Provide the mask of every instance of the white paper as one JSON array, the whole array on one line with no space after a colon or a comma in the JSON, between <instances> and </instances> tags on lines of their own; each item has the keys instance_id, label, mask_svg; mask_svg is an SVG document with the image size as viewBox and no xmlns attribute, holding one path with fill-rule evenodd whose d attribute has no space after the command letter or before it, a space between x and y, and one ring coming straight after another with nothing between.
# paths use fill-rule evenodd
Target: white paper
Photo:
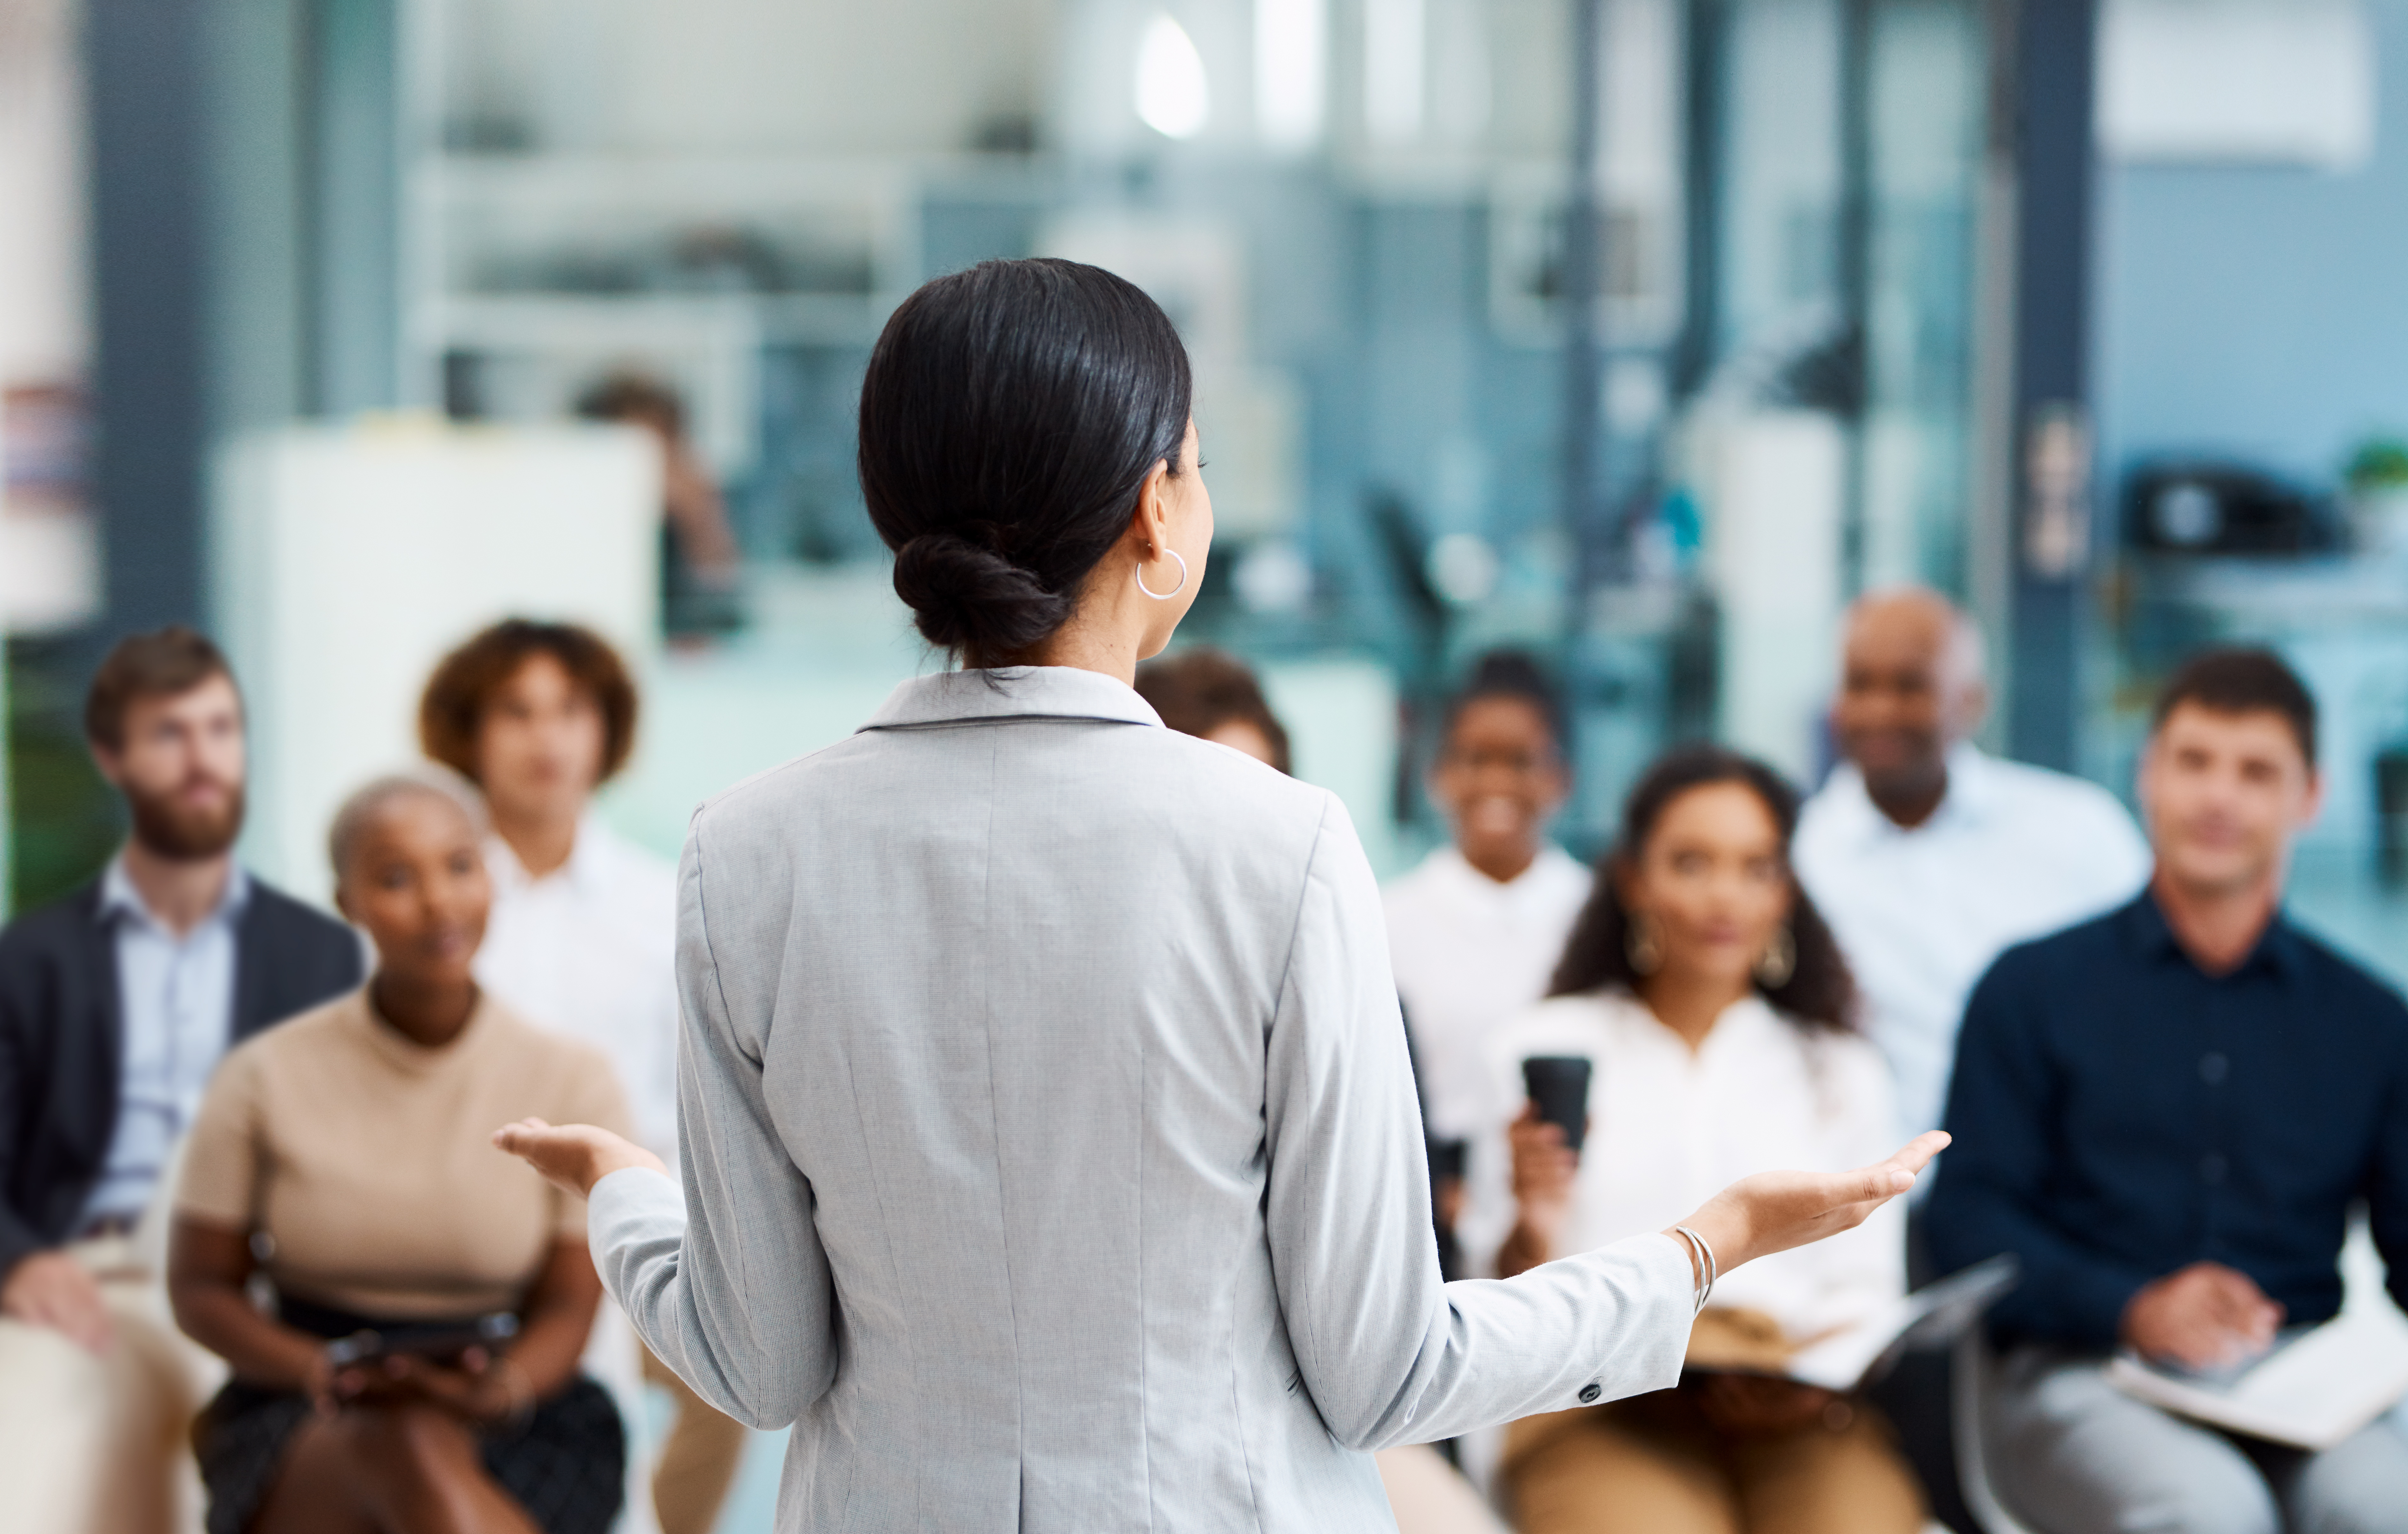
<instances>
[{"instance_id":1,"label":"white paper","mask_svg":"<svg viewBox=\"0 0 2408 1534\"><path fill-rule=\"evenodd\" d=\"M2000 1255L1897 1299L1865 1321L1805 1347L1790 1358L1785 1371L1788 1379L1839 1392L1852 1391L1866 1383L1877 1367L1911 1341L1944 1343L1977 1320L1987 1305L2014 1283L2016 1266L2014 1257Z\"/></svg>"},{"instance_id":2,"label":"white paper","mask_svg":"<svg viewBox=\"0 0 2408 1534\"><path fill-rule=\"evenodd\" d=\"M2369 1305L2297 1336L2225 1384L2192 1379L2163 1371L2128 1355L2116 1356L2108 1371L2109 1380L2128 1394L2177 1413L2253 1437L2318 1452L2344 1441L2408 1395L2408 1320L2388 1305Z\"/></svg>"}]
</instances>

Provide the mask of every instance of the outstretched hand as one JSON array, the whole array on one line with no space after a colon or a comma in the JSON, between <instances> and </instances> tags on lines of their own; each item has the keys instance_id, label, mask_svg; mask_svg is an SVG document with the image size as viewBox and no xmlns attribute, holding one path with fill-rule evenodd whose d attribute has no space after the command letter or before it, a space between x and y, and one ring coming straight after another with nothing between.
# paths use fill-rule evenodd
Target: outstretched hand
<instances>
[{"instance_id":1,"label":"outstretched hand","mask_svg":"<svg viewBox=\"0 0 2408 1534\"><path fill-rule=\"evenodd\" d=\"M1912 1188L1917 1173L1951 1140L1945 1132L1934 1131L1918 1136L1884 1162L1844 1173L1767 1172L1745 1178L1714 1196L1684 1223L1703 1236L1713 1250L1721 1272L1727 1272L1747 1261L1814 1241L1857 1226L1883 1204Z\"/></svg>"},{"instance_id":2,"label":"outstretched hand","mask_svg":"<svg viewBox=\"0 0 2408 1534\"><path fill-rule=\"evenodd\" d=\"M637 1167L666 1172L666 1166L656 1154L608 1130L585 1125L555 1126L539 1118L524 1118L495 1130L493 1140L499 1149L521 1157L553 1184L580 1197L588 1197L594 1185L611 1172Z\"/></svg>"}]
</instances>

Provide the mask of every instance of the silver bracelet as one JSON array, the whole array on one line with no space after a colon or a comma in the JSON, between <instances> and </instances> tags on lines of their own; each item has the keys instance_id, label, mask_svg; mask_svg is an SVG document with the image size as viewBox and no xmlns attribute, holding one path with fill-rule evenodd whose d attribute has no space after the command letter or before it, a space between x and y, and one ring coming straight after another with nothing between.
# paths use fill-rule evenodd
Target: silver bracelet
<instances>
[{"instance_id":1,"label":"silver bracelet","mask_svg":"<svg viewBox=\"0 0 2408 1534\"><path fill-rule=\"evenodd\" d=\"M1692 1244L1694 1256L1698 1269L1703 1275L1703 1284L1698 1288L1694 1313L1701 1312L1710 1299L1718 1273L1718 1267L1712 1247L1701 1235L1686 1226L1676 1226L1674 1230Z\"/></svg>"}]
</instances>

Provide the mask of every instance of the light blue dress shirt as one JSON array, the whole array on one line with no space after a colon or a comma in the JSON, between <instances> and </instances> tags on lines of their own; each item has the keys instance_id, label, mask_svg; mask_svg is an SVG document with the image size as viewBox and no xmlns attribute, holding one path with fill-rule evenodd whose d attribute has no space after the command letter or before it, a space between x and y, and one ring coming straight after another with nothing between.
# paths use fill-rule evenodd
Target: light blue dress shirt
<instances>
[{"instance_id":1,"label":"light blue dress shirt","mask_svg":"<svg viewBox=\"0 0 2408 1534\"><path fill-rule=\"evenodd\" d=\"M251 892L247 874L236 865L213 912L180 938L152 914L125 873L122 855L112 860L103 877L101 910L112 932L122 1019L120 1102L116 1126L101 1176L84 1211L84 1223L141 1215L179 1140L192 1121L210 1075L230 1043L239 923Z\"/></svg>"}]
</instances>

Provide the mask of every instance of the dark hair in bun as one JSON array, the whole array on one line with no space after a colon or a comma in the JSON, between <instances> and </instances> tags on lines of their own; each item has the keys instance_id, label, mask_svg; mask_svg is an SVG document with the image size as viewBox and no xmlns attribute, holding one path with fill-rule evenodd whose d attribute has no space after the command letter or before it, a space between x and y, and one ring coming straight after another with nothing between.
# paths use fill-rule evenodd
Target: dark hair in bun
<instances>
[{"instance_id":1,"label":"dark hair in bun","mask_svg":"<svg viewBox=\"0 0 2408 1534\"><path fill-rule=\"evenodd\" d=\"M896 557L894 583L925 638L983 666L1004 663L1044 639L1068 619L1082 581L1127 527L1139 489L1157 462L1176 475L1190 409L1191 376L1184 348L1165 312L1139 288L1103 269L1056 259L992 261L923 285L891 316L874 350L862 385L858 473L872 521Z\"/></svg>"}]
</instances>

